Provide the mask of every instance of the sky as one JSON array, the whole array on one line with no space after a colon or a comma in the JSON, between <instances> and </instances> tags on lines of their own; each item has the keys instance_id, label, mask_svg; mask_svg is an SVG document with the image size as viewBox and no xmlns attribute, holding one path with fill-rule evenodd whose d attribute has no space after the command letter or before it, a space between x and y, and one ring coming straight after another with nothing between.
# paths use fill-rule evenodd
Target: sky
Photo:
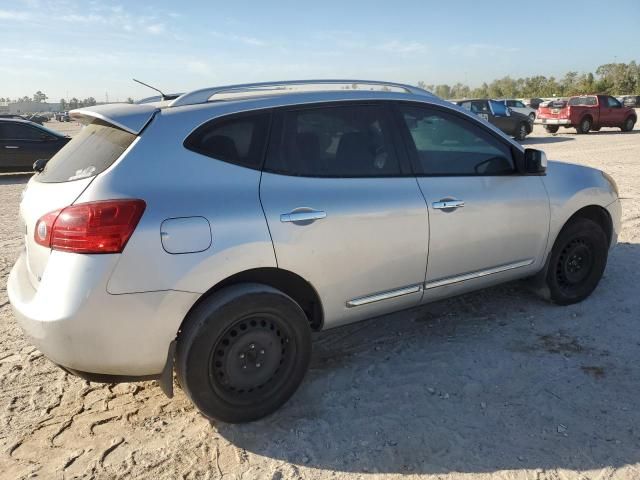
<instances>
[{"instance_id":1,"label":"sky","mask_svg":"<svg viewBox=\"0 0 640 480\"><path fill-rule=\"evenodd\" d=\"M409 0L380 2L369 0L263 1L75 0L0 0L0 97L31 96L40 89L53 100L72 97L114 101L148 96L154 93L130 80L135 77L171 93L208 86L274 80L318 78L351 78L434 84L462 82L474 86L508 75L514 78L539 74L561 76L568 71L588 72L605 63L639 61L640 0L618 0L605 10L603 1L571 1Z\"/></svg>"}]
</instances>

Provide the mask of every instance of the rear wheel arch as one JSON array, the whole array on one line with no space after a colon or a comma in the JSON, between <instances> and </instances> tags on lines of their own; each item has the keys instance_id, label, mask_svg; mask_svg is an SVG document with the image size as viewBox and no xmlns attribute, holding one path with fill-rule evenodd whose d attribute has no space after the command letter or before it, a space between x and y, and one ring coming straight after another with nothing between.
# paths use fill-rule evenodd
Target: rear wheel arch
<instances>
[{"instance_id":1,"label":"rear wheel arch","mask_svg":"<svg viewBox=\"0 0 640 480\"><path fill-rule=\"evenodd\" d=\"M308 281L296 274L287 270L273 267L266 267L252 269L237 273L221 281L205 292L191 308L185 317L184 322L198 305L224 288L232 285L243 284L261 284L269 286L284 293L293 299L302 309L307 317L310 327L314 331L321 331L324 321L323 310L320 298L316 290Z\"/></svg>"}]
</instances>

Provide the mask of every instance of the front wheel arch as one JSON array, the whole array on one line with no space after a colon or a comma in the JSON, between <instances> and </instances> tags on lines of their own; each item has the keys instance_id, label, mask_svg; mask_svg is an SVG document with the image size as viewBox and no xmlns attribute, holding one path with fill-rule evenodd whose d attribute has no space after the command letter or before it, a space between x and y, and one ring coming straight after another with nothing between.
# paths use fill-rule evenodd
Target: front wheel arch
<instances>
[{"instance_id":1,"label":"front wheel arch","mask_svg":"<svg viewBox=\"0 0 640 480\"><path fill-rule=\"evenodd\" d=\"M549 248L542 268L539 272L529 279L530 284L535 292L548 299L548 295L545 291L544 283L548 270L551 257L552 249L561 233L566 227L577 219L582 218L594 221L602 228L606 235L609 247L611 245L613 234L613 222L609 213L606 208L598 205L589 205L578 210L565 221L562 226L556 233L553 239L549 238L548 242Z\"/></svg>"}]
</instances>

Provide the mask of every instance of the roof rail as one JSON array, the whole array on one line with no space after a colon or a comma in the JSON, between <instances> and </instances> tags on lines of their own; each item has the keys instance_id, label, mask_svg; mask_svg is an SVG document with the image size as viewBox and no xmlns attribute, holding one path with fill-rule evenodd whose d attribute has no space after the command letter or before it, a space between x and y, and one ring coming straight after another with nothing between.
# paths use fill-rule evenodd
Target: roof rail
<instances>
[{"instance_id":1,"label":"roof rail","mask_svg":"<svg viewBox=\"0 0 640 480\"><path fill-rule=\"evenodd\" d=\"M168 105L172 107L205 103L209 101L212 96L222 93L234 93L249 92L254 90L259 91L264 91L285 90L289 87L294 86L317 85L348 85L352 84L361 85L371 85L403 89L406 93L418 95L432 95L431 93L418 87L399 83L379 81L344 79L327 79L325 80L303 80L281 81L253 83L213 87L196 90L182 94Z\"/></svg>"}]
</instances>

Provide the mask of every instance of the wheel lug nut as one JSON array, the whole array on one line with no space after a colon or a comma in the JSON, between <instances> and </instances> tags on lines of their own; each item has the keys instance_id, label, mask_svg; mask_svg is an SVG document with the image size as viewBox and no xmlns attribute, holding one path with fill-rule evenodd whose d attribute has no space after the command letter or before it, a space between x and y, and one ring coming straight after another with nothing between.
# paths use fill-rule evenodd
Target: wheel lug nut
<instances>
[{"instance_id":1,"label":"wheel lug nut","mask_svg":"<svg viewBox=\"0 0 640 480\"><path fill-rule=\"evenodd\" d=\"M261 367L261 363L257 363L254 365L258 368L260 368Z\"/></svg>"},{"instance_id":2,"label":"wheel lug nut","mask_svg":"<svg viewBox=\"0 0 640 480\"><path fill-rule=\"evenodd\" d=\"M243 365L242 368L245 369L247 368L247 365Z\"/></svg>"},{"instance_id":3,"label":"wheel lug nut","mask_svg":"<svg viewBox=\"0 0 640 480\"><path fill-rule=\"evenodd\" d=\"M262 348L259 353L263 355L265 352L264 348L263 350Z\"/></svg>"},{"instance_id":4,"label":"wheel lug nut","mask_svg":"<svg viewBox=\"0 0 640 480\"><path fill-rule=\"evenodd\" d=\"M255 344L250 344L250 349L255 349Z\"/></svg>"},{"instance_id":5,"label":"wheel lug nut","mask_svg":"<svg viewBox=\"0 0 640 480\"><path fill-rule=\"evenodd\" d=\"M245 358L245 354L243 353L242 352L239 356L240 359L244 359Z\"/></svg>"}]
</instances>

